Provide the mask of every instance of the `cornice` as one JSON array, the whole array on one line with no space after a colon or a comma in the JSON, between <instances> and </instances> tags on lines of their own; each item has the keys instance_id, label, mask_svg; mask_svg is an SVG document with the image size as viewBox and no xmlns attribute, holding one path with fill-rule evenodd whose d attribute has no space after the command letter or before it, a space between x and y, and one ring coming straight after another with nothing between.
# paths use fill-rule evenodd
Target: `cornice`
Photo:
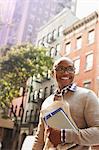
<instances>
[{"instance_id":1,"label":"cornice","mask_svg":"<svg viewBox=\"0 0 99 150\"><path fill-rule=\"evenodd\" d=\"M91 22L92 20L97 19L98 21L99 13L95 11L94 13L93 13L87 17L83 18L83 19L78 21L68 28L65 29L63 33L65 35L67 35L72 32L87 24Z\"/></svg>"}]
</instances>

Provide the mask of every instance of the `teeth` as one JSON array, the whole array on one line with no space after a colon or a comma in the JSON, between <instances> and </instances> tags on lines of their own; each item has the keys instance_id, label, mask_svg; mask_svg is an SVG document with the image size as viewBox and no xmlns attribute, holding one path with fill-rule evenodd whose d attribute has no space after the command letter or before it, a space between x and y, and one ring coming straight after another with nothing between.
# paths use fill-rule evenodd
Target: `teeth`
<instances>
[{"instance_id":1,"label":"teeth","mask_svg":"<svg viewBox=\"0 0 99 150\"><path fill-rule=\"evenodd\" d=\"M68 77L63 77L60 79L64 79L65 80L70 78Z\"/></svg>"}]
</instances>

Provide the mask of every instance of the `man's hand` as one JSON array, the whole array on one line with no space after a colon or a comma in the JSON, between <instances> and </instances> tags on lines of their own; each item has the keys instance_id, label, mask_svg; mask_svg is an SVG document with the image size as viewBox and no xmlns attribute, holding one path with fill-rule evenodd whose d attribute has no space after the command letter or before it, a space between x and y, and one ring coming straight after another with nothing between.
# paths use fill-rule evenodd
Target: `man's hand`
<instances>
[{"instance_id":1,"label":"man's hand","mask_svg":"<svg viewBox=\"0 0 99 150\"><path fill-rule=\"evenodd\" d=\"M55 148L56 146L57 148L57 145L61 143L61 131L56 129L54 129L50 127L47 129L48 137Z\"/></svg>"}]
</instances>

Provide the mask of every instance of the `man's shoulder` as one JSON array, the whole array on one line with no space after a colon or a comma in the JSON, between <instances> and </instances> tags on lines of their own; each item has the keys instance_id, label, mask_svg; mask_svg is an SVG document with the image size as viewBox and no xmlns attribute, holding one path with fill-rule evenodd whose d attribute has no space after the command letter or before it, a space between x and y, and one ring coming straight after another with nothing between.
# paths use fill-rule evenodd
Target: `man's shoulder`
<instances>
[{"instance_id":1,"label":"man's shoulder","mask_svg":"<svg viewBox=\"0 0 99 150\"><path fill-rule=\"evenodd\" d=\"M88 97L93 95L94 97L96 95L94 91L90 89L85 88L83 87L77 86L77 90L76 90L78 94L82 94L81 95L83 94L84 97L84 95Z\"/></svg>"},{"instance_id":2,"label":"man's shoulder","mask_svg":"<svg viewBox=\"0 0 99 150\"><path fill-rule=\"evenodd\" d=\"M46 98L42 104L42 109L46 108L52 104L53 103L54 95L53 93L52 95L51 95L47 98Z\"/></svg>"},{"instance_id":3,"label":"man's shoulder","mask_svg":"<svg viewBox=\"0 0 99 150\"><path fill-rule=\"evenodd\" d=\"M87 93L92 90L82 87L78 86L77 87L77 92Z\"/></svg>"}]
</instances>

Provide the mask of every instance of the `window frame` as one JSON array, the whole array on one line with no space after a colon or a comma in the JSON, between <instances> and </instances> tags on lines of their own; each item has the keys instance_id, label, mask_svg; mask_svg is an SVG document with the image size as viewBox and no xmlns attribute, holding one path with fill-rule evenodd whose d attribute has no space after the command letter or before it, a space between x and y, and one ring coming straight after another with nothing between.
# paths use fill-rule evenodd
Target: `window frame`
<instances>
[{"instance_id":1,"label":"window frame","mask_svg":"<svg viewBox=\"0 0 99 150\"><path fill-rule=\"evenodd\" d=\"M75 75L76 75L80 73L80 58L76 58L73 62L74 62L74 67L75 67ZM76 64L77 61L79 61L79 66L77 62L77 65ZM76 66L77 66L77 67Z\"/></svg>"},{"instance_id":2,"label":"window frame","mask_svg":"<svg viewBox=\"0 0 99 150\"><path fill-rule=\"evenodd\" d=\"M65 51L66 55L70 54L71 50L71 41L70 41L66 43L65 46Z\"/></svg>"},{"instance_id":3,"label":"window frame","mask_svg":"<svg viewBox=\"0 0 99 150\"><path fill-rule=\"evenodd\" d=\"M89 31L88 34L88 44L93 44L95 41L95 29L93 29ZM92 35L91 36L91 34L92 34Z\"/></svg>"},{"instance_id":4,"label":"window frame","mask_svg":"<svg viewBox=\"0 0 99 150\"><path fill-rule=\"evenodd\" d=\"M87 71L92 70L93 66L94 57L94 53L88 53L90 54L86 54L85 69L85 71ZM90 56L92 56L92 62L90 66L90 64ZM89 59L89 62L88 60ZM89 57L89 58L88 58L88 57Z\"/></svg>"},{"instance_id":5,"label":"window frame","mask_svg":"<svg viewBox=\"0 0 99 150\"><path fill-rule=\"evenodd\" d=\"M82 36L80 36L76 38L76 46L77 50L81 49L82 47Z\"/></svg>"}]
</instances>

